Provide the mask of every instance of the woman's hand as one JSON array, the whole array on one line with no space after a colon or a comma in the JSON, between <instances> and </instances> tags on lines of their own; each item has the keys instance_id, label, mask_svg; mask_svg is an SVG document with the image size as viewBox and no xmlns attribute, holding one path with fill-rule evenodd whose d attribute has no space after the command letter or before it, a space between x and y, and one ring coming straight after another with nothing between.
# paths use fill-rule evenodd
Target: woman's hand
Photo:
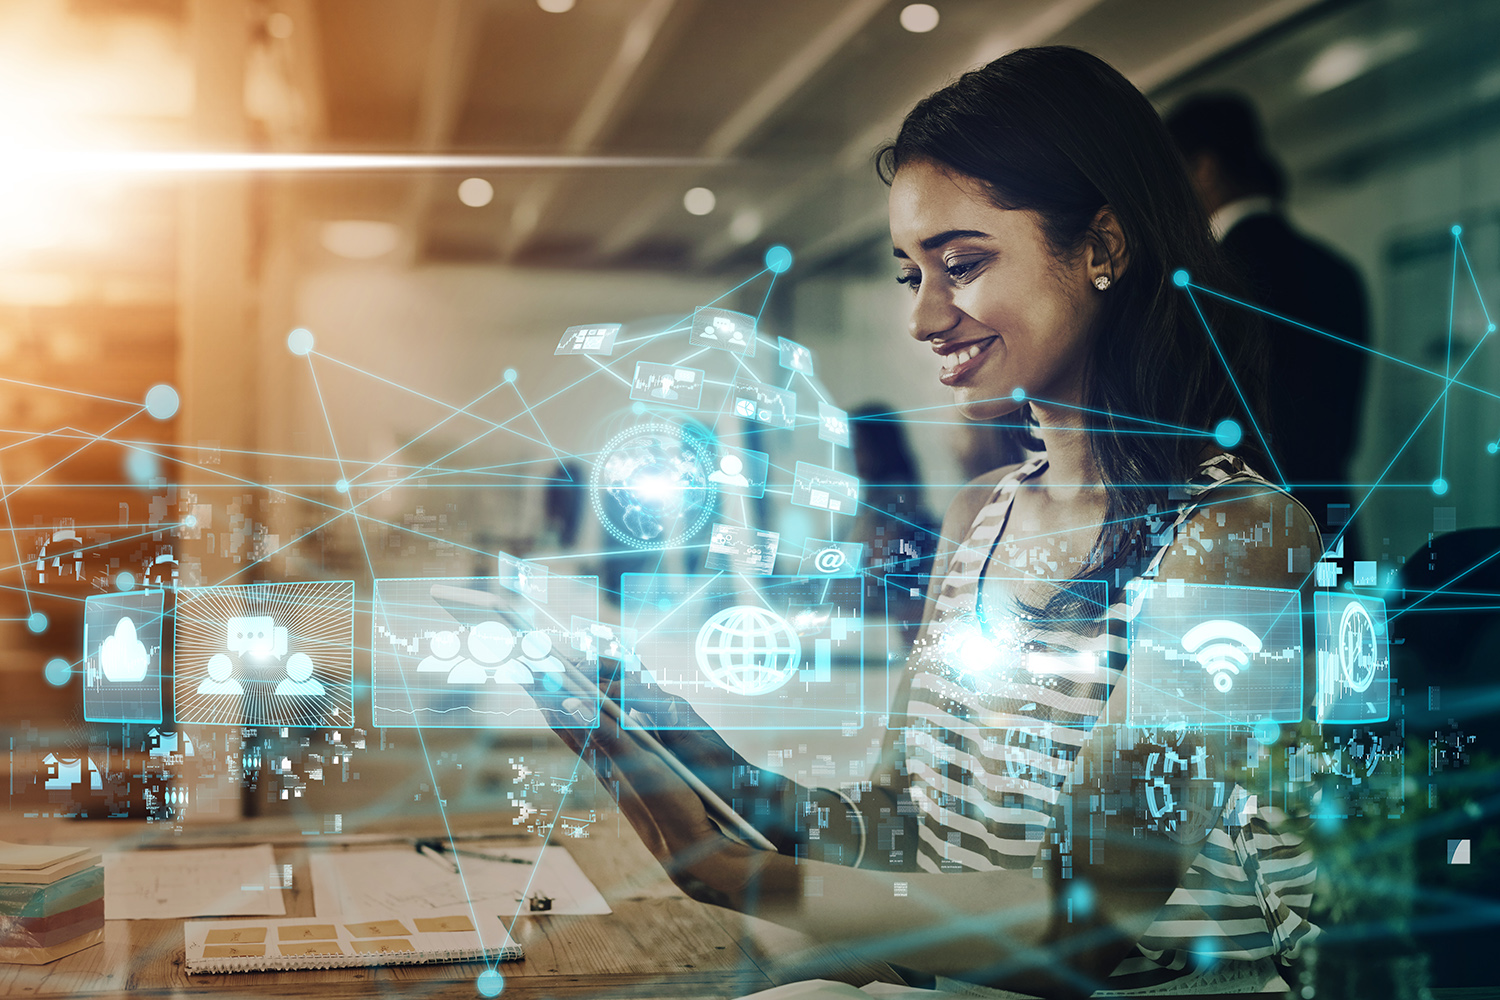
<instances>
[{"instance_id":1,"label":"woman's hand","mask_svg":"<svg viewBox=\"0 0 1500 1000\"><path fill-rule=\"evenodd\" d=\"M711 820L700 797L653 753L645 749L610 719L603 719L596 730L579 729L567 713L579 716L586 710L580 699L564 699L560 709L543 709L556 732L573 751L583 756L590 747L595 751L594 769L602 784L615 795L622 813L675 884L694 900L740 910L752 908L769 893L786 894L797 884L796 873L788 858L744 845L724 834Z\"/></svg>"}]
</instances>

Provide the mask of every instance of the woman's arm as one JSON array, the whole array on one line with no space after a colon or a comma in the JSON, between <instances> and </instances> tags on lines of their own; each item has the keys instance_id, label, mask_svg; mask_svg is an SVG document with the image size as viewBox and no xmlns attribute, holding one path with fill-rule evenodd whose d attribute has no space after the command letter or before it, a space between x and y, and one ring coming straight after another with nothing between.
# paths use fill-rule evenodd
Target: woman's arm
<instances>
[{"instance_id":1,"label":"woman's arm","mask_svg":"<svg viewBox=\"0 0 1500 1000\"><path fill-rule=\"evenodd\" d=\"M1233 784L1246 739L1243 730L1208 730L1142 743L1139 731L1102 723L1083 747L1031 869L949 874L858 869L754 851L724 837L709 823L697 798L664 767L613 732L601 730L597 738L619 784L621 809L677 884L695 898L766 917L826 942L843 944L908 967L1052 996L1086 995L1108 976L1155 918L1220 816L1214 808ZM1221 498L1189 520L1161 564L1158 580L1307 589L1310 582L1287 573L1287 551L1321 544L1316 527L1299 507L1286 515L1286 497L1250 489L1220 491ZM1105 718L1124 719L1126 690L1122 684L1111 695ZM1181 767L1150 769L1151 755L1183 762ZM1157 808L1169 795L1176 808L1167 814Z\"/></svg>"}]
</instances>

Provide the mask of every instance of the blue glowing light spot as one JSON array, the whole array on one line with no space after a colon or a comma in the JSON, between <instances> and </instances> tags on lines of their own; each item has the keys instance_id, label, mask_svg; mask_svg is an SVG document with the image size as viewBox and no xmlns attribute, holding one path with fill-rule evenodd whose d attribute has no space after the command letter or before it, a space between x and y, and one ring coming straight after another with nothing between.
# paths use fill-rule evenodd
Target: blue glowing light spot
<instances>
[{"instance_id":1,"label":"blue glowing light spot","mask_svg":"<svg viewBox=\"0 0 1500 1000\"><path fill-rule=\"evenodd\" d=\"M786 272L793 264L793 254L787 247L780 245L774 245L766 251L764 258L765 266L774 273L779 274Z\"/></svg>"},{"instance_id":2,"label":"blue glowing light spot","mask_svg":"<svg viewBox=\"0 0 1500 1000\"><path fill-rule=\"evenodd\" d=\"M1186 287L1190 281L1190 276L1188 271L1184 269L1178 269L1173 272L1172 277L1173 283L1179 287Z\"/></svg>"},{"instance_id":3,"label":"blue glowing light spot","mask_svg":"<svg viewBox=\"0 0 1500 1000\"><path fill-rule=\"evenodd\" d=\"M44 670L44 679L51 685L57 687L64 686L70 679L72 672L72 665L64 658L53 658L46 663Z\"/></svg>"},{"instance_id":4,"label":"blue glowing light spot","mask_svg":"<svg viewBox=\"0 0 1500 1000\"><path fill-rule=\"evenodd\" d=\"M196 516L192 514L187 514L182 521L182 527L190 529L196 527L198 523Z\"/></svg>"},{"instance_id":5,"label":"blue glowing light spot","mask_svg":"<svg viewBox=\"0 0 1500 1000\"><path fill-rule=\"evenodd\" d=\"M1495 454L1500 451L1500 443L1495 442L1491 442L1486 445L1487 451L1491 454Z\"/></svg>"},{"instance_id":6,"label":"blue glowing light spot","mask_svg":"<svg viewBox=\"0 0 1500 1000\"><path fill-rule=\"evenodd\" d=\"M504 985L504 978L496 969L487 969L479 975L476 985L479 993L484 997L491 998L498 996L502 992Z\"/></svg>"},{"instance_id":7,"label":"blue glowing light spot","mask_svg":"<svg viewBox=\"0 0 1500 1000\"><path fill-rule=\"evenodd\" d=\"M508 383L512 383L516 381L518 374L517 370L513 368L506 368L503 374L504 381Z\"/></svg>"},{"instance_id":8,"label":"blue glowing light spot","mask_svg":"<svg viewBox=\"0 0 1500 1000\"><path fill-rule=\"evenodd\" d=\"M177 413L180 402L178 394L170 385L159 384L154 386L147 392L144 402L147 413L154 418L160 420L169 419Z\"/></svg>"},{"instance_id":9,"label":"blue glowing light spot","mask_svg":"<svg viewBox=\"0 0 1500 1000\"><path fill-rule=\"evenodd\" d=\"M1012 400L1019 403L1025 401L1027 395L1023 387L1017 387L1012 390L1011 396Z\"/></svg>"},{"instance_id":10,"label":"blue glowing light spot","mask_svg":"<svg viewBox=\"0 0 1500 1000\"><path fill-rule=\"evenodd\" d=\"M631 412L635 415L639 416L644 414L646 411L646 405L642 402L638 401L631 404Z\"/></svg>"},{"instance_id":11,"label":"blue glowing light spot","mask_svg":"<svg viewBox=\"0 0 1500 1000\"><path fill-rule=\"evenodd\" d=\"M340 479L335 484L335 490L341 494L346 494L349 492L350 486L349 482L345 479Z\"/></svg>"},{"instance_id":12,"label":"blue glowing light spot","mask_svg":"<svg viewBox=\"0 0 1500 1000\"><path fill-rule=\"evenodd\" d=\"M543 687L549 691L554 692L561 690L562 684L553 673L543 673L541 677Z\"/></svg>"},{"instance_id":13,"label":"blue glowing light spot","mask_svg":"<svg viewBox=\"0 0 1500 1000\"><path fill-rule=\"evenodd\" d=\"M134 575L128 571L122 571L116 575L115 581L117 589L123 592L132 590L136 583Z\"/></svg>"},{"instance_id":14,"label":"blue glowing light spot","mask_svg":"<svg viewBox=\"0 0 1500 1000\"><path fill-rule=\"evenodd\" d=\"M1462 234L1463 229L1461 225L1456 224L1451 227L1451 232L1456 238Z\"/></svg>"},{"instance_id":15,"label":"blue glowing light spot","mask_svg":"<svg viewBox=\"0 0 1500 1000\"><path fill-rule=\"evenodd\" d=\"M45 631L48 625L48 618L43 612L32 612L27 619L27 626L30 631L35 634L39 634Z\"/></svg>"},{"instance_id":16,"label":"blue glowing light spot","mask_svg":"<svg viewBox=\"0 0 1500 1000\"><path fill-rule=\"evenodd\" d=\"M1261 720L1255 724L1252 732L1255 739L1264 746L1272 746L1278 742L1281 734L1279 725L1275 722L1267 720Z\"/></svg>"},{"instance_id":17,"label":"blue glowing light spot","mask_svg":"<svg viewBox=\"0 0 1500 1000\"><path fill-rule=\"evenodd\" d=\"M1226 418L1216 425L1214 431L1214 438L1219 445L1226 448L1232 448L1239 444L1243 437L1243 432L1239 423L1233 419Z\"/></svg>"},{"instance_id":18,"label":"blue glowing light spot","mask_svg":"<svg viewBox=\"0 0 1500 1000\"><path fill-rule=\"evenodd\" d=\"M1442 477L1438 477L1432 482L1431 487L1434 494L1441 496L1448 492L1449 485L1446 479Z\"/></svg>"},{"instance_id":19,"label":"blue glowing light spot","mask_svg":"<svg viewBox=\"0 0 1500 1000\"><path fill-rule=\"evenodd\" d=\"M287 346L293 355L304 356L313 351L314 343L314 337L311 331L301 327L291 330L287 338Z\"/></svg>"}]
</instances>

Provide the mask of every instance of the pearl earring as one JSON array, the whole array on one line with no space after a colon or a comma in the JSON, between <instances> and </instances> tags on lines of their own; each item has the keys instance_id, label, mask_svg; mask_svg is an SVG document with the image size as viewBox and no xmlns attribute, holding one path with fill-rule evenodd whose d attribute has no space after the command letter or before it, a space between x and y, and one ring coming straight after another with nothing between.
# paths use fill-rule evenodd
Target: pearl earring
<instances>
[{"instance_id":1,"label":"pearl earring","mask_svg":"<svg viewBox=\"0 0 1500 1000\"><path fill-rule=\"evenodd\" d=\"M1099 291L1103 291L1109 288L1111 283L1111 278L1107 275L1102 274L1093 279L1093 284Z\"/></svg>"}]
</instances>

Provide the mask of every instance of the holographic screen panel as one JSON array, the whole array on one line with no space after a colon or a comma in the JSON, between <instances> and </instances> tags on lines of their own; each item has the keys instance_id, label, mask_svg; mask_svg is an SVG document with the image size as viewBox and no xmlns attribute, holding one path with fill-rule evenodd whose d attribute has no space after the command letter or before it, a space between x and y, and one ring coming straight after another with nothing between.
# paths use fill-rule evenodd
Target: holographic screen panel
<instances>
[{"instance_id":1,"label":"holographic screen panel","mask_svg":"<svg viewBox=\"0 0 1500 1000\"><path fill-rule=\"evenodd\" d=\"M1346 593L1317 592L1314 596L1314 613L1318 688L1316 704L1318 722L1351 724L1387 721L1391 713L1391 672L1389 634L1385 602L1378 598Z\"/></svg>"},{"instance_id":2,"label":"holographic screen panel","mask_svg":"<svg viewBox=\"0 0 1500 1000\"><path fill-rule=\"evenodd\" d=\"M1300 593L1291 590L1137 580L1127 584L1126 597L1132 613L1127 632L1127 726L1245 727L1260 721L1294 723L1302 720L1304 691Z\"/></svg>"},{"instance_id":3,"label":"holographic screen panel","mask_svg":"<svg viewBox=\"0 0 1500 1000\"><path fill-rule=\"evenodd\" d=\"M307 582L187 588L178 591L175 630L175 719L181 723L242 726L309 727L343 727L353 724L352 687L354 582L350 581Z\"/></svg>"},{"instance_id":4,"label":"holographic screen panel","mask_svg":"<svg viewBox=\"0 0 1500 1000\"><path fill-rule=\"evenodd\" d=\"M83 703L85 721L162 723L163 719L162 682L163 620L165 597L161 590L96 595L86 598L84 616Z\"/></svg>"},{"instance_id":5,"label":"holographic screen panel","mask_svg":"<svg viewBox=\"0 0 1500 1000\"><path fill-rule=\"evenodd\" d=\"M710 728L725 730L797 730L836 729L863 722L863 581L859 578L749 577L723 573L717 575L627 574L622 579L622 624L636 633L635 657L623 662L622 707L647 713L656 725L671 728L664 709L664 697L673 696L687 700Z\"/></svg>"},{"instance_id":6,"label":"holographic screen panel","mask_svg":"<svg viewBox=\"0 0 1500 1000\"><path fill-rule=\"evenodd\" d=\"M577 718L577 729L598 726L597 682L599 661L574 653L574 621L587 622L598 618L598 578L549 575L543 596L511 590L498 578L376 579L373 603L372 721L375 726L398 728L550 729L536 699L553 699L568 687L563 659L574 660L595 703Z\"/></svg>"}]
</instances>

